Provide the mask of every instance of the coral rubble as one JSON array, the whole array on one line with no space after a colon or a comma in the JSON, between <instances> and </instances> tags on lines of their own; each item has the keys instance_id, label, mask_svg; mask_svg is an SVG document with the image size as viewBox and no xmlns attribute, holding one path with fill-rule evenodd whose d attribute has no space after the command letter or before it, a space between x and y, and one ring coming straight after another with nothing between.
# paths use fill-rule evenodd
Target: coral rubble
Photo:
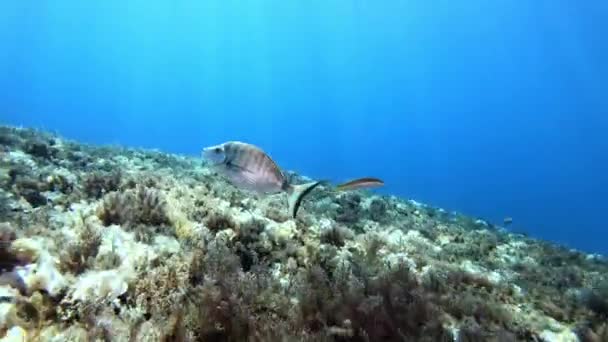
<instances>
[{"instance_id":1,"label":"coral rubble","mask_svg":"<svg viewBox=\"0 0 608 342\"><path fill-rule=\"evenodd\" d=\"M213 173L200 159L151 151L109 146L88 146L41 131L3 126L0 130L0 338L9 341L301 341L608 341L608 262L604 259L512 233L483 221L411 201L355 191L338 193L321 188L306 200L297 219L289 218L282 194L260 196L238 190ZM289 175L296 184L307 180L290 171Z\"/></svg>"}]
</instances>

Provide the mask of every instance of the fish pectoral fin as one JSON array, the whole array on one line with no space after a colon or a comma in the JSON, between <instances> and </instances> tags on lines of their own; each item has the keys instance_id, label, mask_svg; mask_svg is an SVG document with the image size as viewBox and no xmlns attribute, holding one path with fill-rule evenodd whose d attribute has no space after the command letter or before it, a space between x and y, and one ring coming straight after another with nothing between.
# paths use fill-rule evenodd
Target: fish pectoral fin
<instances>
[{"instance_id":1,"label":"fish pectoral fin","mask_svg":"<svg viewBox=\"0 0 608 342\"><path fill-rule=\"evenodd\" d=\"M253 178L253 174L246 172L240 172L242 173L238 173L237 177L239 180L241 184L252 186L255 186L257 183L254 177Z\"/></svg>"},{"instance_id":2,"label":"fish pectoral fin","mask_svg":"<svg viewBox=\"0 0 608 342\"><path fill-rule=\"evenodd\" d=\"M248 172L250 172L251 171L242 166L236 164L230 161L227 161L225 165L227 169L235 171Z\"/></svg>"},{"instance_id":3,"label":"fish pectoral fin","mask_svg":"<svg viewBox=\"0 0 608 342\"><path fill-rule=\"evenodd\" d=\"M248 189L252 190L256 190L257 181L253 173L242 168L226 168L226 175L234 185Z\"/></svg>"}]
</instances>

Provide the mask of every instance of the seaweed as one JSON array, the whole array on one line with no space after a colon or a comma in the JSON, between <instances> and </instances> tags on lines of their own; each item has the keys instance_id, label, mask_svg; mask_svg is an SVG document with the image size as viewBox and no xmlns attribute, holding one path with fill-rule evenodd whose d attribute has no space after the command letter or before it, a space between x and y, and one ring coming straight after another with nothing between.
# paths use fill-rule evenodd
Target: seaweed
<instances>
[{"instance_id":1,"label":"seaweed","mask_svg":"<svg viewBox=\"0 0 608 342\"><path fill-rule=\"evenodd\" d=\"M190 274L191 270L189 266L186 262L175 256L173 256L162 265L148 271L148 275L137 279L134 287L135 299L137 306L143 309L154 317L164 317L168 314L177 310L183 301L185 296L189 289Z\"/></svg>"},{"instance_id":2,"label":"seaweed","mask_svg":"<svg viewBox=\"0 0 608 342\"><path fill-rule=\"evenodd\" d=\"M35 130L0 128L1 168L7 172L0 177L0 215L16 226L0 225L0 284L18 289L23 296L14 297L19 323L34 340L46 324L65 332L65 340L90 340L233 341L444 341L493 341L540 340L534 330L545 329L553 317L560 325L576 327L576 333L582 342L607 340L608 293L604 281L608 266L605 260L517 235L502 233L486 222L417 203L355 191L337 193L326 188L311 195L307 210L294 221L286 214L283 196L249 196L219 179L198 159L130 148L86 146ZM12 241L21 236L57 240L45 256L59 257L59 269L69 284L90 270L122 270L122 251L98 253L102 236L110 224L134 234L138 247L146 251L124 279L129 289L112 302L92 296L91 300L70 302L70 285L53 297L44 291L30 291L14 269L30 262L11 249ZM173 253L153 240L160 234L188 238L178 239L180 253ZM65 224L74 210L95 206L95 217L85 217L76 224ZM518 306L537 316L527 321L510 313L510 306ZM218 198L228 201L231 208L214 207ZM484 276L483 269L496 270L498 277ZM297 183L307 181L294 173L289 173ZM462 272L469 262L479 270ZM250 220L233 217L247 214Z\"/></svg>"},{"instance_id":3,"label":"seaweed","mask_svg":"<svg viewBox=\"0 0 608 342\"><path fill-rule=\"evenodd\" d=\"M58 151L53 145L56 143L51 139L47 141L43 139L39 138L34 138L36 139L28 140L25 145L24 151L32 156L44 159L50 159L56 155Z\"/></svg>"},{"instance_id":4,"label":"seaweed","mask_svg":"<svg viewBox=\"0 0 608 342\"><path fill-rule=\"evenodd\" d=\"M62 269L69 271L76 275L83 273L87 269L92 268L93 264L101 243L101 237L100 233L92 223L83 221L83 225L77 237L77 240L69 243L64 251L61 255L62 256L60 266L61 264Z\"/></svg>"},{"instance_id":5,"label":"seaweed","mask_svg":"<svg viewBox=\"0 0 608 342\"><path fill-rule=\"evenodd\" d=\"M5 223L0 223L0 272L9 272L13 270L17 266L23 264L23 260L22 260L12 253L10 246L17 236L11 224L7 222L3 222Z\"/></svg>"},{"instance_id":6,"label":"seaweed","mask_svg":"<svg viewBox=\"0 0 608 342\"><path fill-rule=\"evenodd\" d=\"M260 262L260 258L264 258L269 255L269 251L263 245L261 238L261 234L265 228L265 222L257 219L252 219L240 225L235 238L235 247L236 253L239 257L243 271L249 271L251 267Z\"/></svg>"},{"instance_id":7,"label":"seaweed","mask_svg":"<svg viewBox=\"0 0 608 342\"><path fill-rule=\"evenodd\" d=\"M385 223L391 219L387 215L388 206L385 200L377 198L372 200L369 207L369 217L373 220L381 223Z\"/></svg>"},{"instance_id":8,"label":"seaweed","mask_svg":"<svg viewBox=\"0 0 608 342\"><path fill-rule=\"evenodd\" d=\"M605 322L594 325L596 326L586 326L580 327L576 329L576 333L581 342L601 342L608 341L608 323Z\"/></svg>"},{"instance_id":9,"label":"seaweed","mask_svg":"<svg viewBox=\"0 0 608 342\"><path fill-rule=\"evenodd\" d=\"M216 240L209 246L209 250L203 259L202 264L204 271L204 281L190 290L185 298L190 306L190 310L194 310L194 314L197 319L192 328L198 340L224 340L235 341L244 340L248 338L253 313L249 312L249 308L246 302L249 297L245 297L241 290L248 288L249 282L238 281L239 269L239 262L237 257L224 242Z\"/></svg>"},{"instance_id":10,"label":"seaweed","mask_svg":"<svg viewBox=\"0 0 608 342\"><path fill-rule=\"evenodd\" d=\"M361 195L354 193L347 193L337 197L335 201L339 206L334 216L335 220L342 223L349 224L353 224L359 222L363 216L363 212L360 205L361 203Z\"/></svg>"},{"instance_id":11,"label":"seaweed","mask_svg":"<svg viewBox=\"0 0 608 342\"><path fill-rule=\"evenodd\" d=\"M389 341L405 340L416 341L451 341L451 334L444 329L439 317L439 310L435 303L435 297L429 292L424 290L406 267L402 266L371 276L376 270L359 272L360 276L355 278L343 277L331 281L322 266L314 266L309 268L302 274L299 295L300 309L300 320L305 329L314 333L323 332L340 331L352 341L378 340ZM365 269L365 264L357 266Z\"/></svg>"},{"instance_id":12,"label":"seaweed","mask_svg":"<svg viewBox=\"0 0 608 342\"><path fill-rule=\"evenodd\" d=\"M596 288L594 289L584 289L580 291L579 296L580 303L582 304L590 310L600 318L603 319L608 319L608 280Z\"/></svg>"},{"instance_id":13,"label":"seaweed","mask_svg":"<svg viewBox=\"0 0 608 342\"><path fill-rule=\"evenodd\" d=\"M488 341L490 337L488 333L483 330L476 322L472 322L468 321L463 324L460 328L455 342L469 342Z\"/></svg>"},{"instance_id":14,"label":"seaweed","mask_svg":"<svg viewBox=\"0 0 608 342\"><path fill-rule=\"evenodd\" d=\"M47 203L47 198L41 193L50 190L49 185L41 180L41 176L29 173L32 171L16 168L9 172L13 185L13 192L24 198L34 208L46 205Z\"/></svg>"},{"instance_id":15,"label":"seaweed","mask_svg":"<svg viewBox=\"0 0 608 342\"><path fill-rule=\"evenodd\" d=\"M109 172L95 171L86 177L83 182L83 190L87 197L98 199L102 197L104 194L118 190L121 183L122 175L120 171L113 171Z\"/></svg>"},{"instance_id":16,"label":"seaweed","mask_svg":"<svg viewBox=\"0 0 608 342\"><path fill-rule=\"evenodd\" d=\"M138 224L154 226L166 225L171 224L167 215L167 204L163 195L159 190L138 184L134 189L129 189L122 192L111 192L102 197L102 202L97 209L97 215L106 226L113 224L123 225L132 228Z\"/></svg>"},{"instance_id":17,"label":"seaweed","mask_svg":"<svg viewBox=\"0 0 608 342\"><path fill-rule=\"evenodd\" d=\"M331 228L323 230L321 233L320 240L323 243L329 244L337 247L341 247L345 245L346 240L352 240L354 237L354 233L349 229L339 224L331 225Z\"/></svg>"},{"instance_id":18,"label":"seaweed","mask_svg":"<svg viewBox=\"0 0 608 342\"><path fill-rule=\"evenodd\" d=\"M204 221L205 226L211 231L216 232L225 229L233 229L237 227L237 226L233 219L229 216L221 213L215 212L211 212Z\"/></svg>"}]
</instances>

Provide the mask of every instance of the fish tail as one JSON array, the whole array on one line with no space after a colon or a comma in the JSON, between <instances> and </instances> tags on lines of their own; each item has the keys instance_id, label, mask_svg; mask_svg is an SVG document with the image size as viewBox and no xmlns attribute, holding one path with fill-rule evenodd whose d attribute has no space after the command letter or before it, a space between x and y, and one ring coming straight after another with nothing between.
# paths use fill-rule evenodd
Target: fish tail
<instances>
[{"instance_id":1,"label":"fish tail","mask_svg":"<svg viewBox=\"0 0 608 342\"><path fill-rule=\"evenodd\" d=\"M290 185L287 187L288 197L289 211L293 218L296 218L297 212L301 204L303 198L308 194L316 187L320 185L326 181L316 181L298 185Z\"/></svg>"}]
</instances>

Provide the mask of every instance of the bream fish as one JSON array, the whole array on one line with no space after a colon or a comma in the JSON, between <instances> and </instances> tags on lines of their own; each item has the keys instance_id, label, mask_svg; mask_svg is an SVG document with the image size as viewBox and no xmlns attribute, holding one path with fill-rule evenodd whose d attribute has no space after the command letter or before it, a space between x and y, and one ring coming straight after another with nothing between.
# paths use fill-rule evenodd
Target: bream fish
<instances>
[{"instance_id":1,"label":"bream fish","mask_svg":"<svg viewBox=\"0 0 608 342\"><path fill-rule=\"evenodd\" d=\"M215 170L226 178L234 185L242 189L253 191L257 193L271 193L286 192L288 196L289 213L295 218L303 198L324 181L316 181L298 185L291 184L275 162L260 148L254 145L237 141L229 141L218 145L203 148L202 157L210 162Z\"/></svg>"}]
</instances>

